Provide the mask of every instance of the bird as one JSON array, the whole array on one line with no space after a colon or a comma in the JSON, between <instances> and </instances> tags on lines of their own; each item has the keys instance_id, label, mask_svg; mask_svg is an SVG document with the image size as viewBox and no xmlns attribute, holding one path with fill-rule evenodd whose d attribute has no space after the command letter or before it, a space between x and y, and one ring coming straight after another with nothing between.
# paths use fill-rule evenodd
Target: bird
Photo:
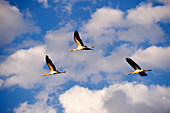
<instances>
[{"instance_id":1,"label":"bird","mask_svg":"<svg viewBox=\"0 0 170 113\"><path fill-rule=\"evenodd\" d=\"M82 40L80 38L78 31L75 31L74 34L74 41L76 42L77 46L77 48L76 49L72 49L67 52L82 50L94 50L91 48L94 48L94 46L90 47L87 47L87 46L83 44Z\"/></svg>"},{"instance_id":2,"label":"bird","mask_svg":"<svg viewBox=\"0 0 170 113\"><path fill-rule=\"evenodd\" d=\"M139 73L140 76L146 76L148 75L144 72L149 71L153 71L151 70L142 70L140 66L134 62L131 58L126 58L126 60L130 65L130 66L134 68L136 70L134 72L130 72L124 75L127 75L132 74Z\"/></svg>"},{"instance_id":3,"label":"bird","mask_svg":"<svg viewBox=\"0 0 170 113\"><path fill-rule=\"evenodd\" d=\"M58 72L60 71L56 70L56 68L54 64L53 64L51 60L48 56L47 54L45 58L46 60L46 62L50 70L50 73L46 74L43 74L41 77L45 76L58 74L63 73L67 72L66 71Z\"/></svg>"}]
</instances>

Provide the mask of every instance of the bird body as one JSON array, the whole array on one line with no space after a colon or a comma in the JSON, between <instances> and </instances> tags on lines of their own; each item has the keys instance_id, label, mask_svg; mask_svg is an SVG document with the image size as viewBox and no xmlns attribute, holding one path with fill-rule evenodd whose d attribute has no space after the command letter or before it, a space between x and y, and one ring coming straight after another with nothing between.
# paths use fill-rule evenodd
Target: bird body
<instances>
[{"instance_id":1,"label":"bird body","mask_svg":"<svg viewBox=\"0 0 170 113\"><path fill-rule=\"evenodd\" d=\"M136 70L134 72L130 72L124 75L127 75L132 74L139 73L140 76L146 76L148 75L144 72L148 71L152 71L150 70L142 70L140 66L133 61L132 59L128 58L126 58L126 60L130 65L131 66Z\"/></svg>"},{"instance_id":2,"label":"bird body","mask_svg":"<svg viewBox=\"0 0 170 113\"><path fill-rule=\"evenodd\" d=\"M78 32L76 30L74 33L74 41L76 42L77 46L77 48L76 49L72 49L69 51L68 52L82 50L94 50L91 48L94 48L94 46L90 47L87 47L87 46L83 44L82 40L81 40Z\"/></svg>"},{"instance_id":3,"label":"bird body","mask_svg":"<svg viewBox=\"0 0 170 113\"><path fill-rule=\"evenodd\" d=\"M56 70L56 68L49 57L46 55L46 62L50 70L50 73L42 75L41 77L44 76L53 75L63 73L67 72L66 71L58 72L60 71Z\"/></svg>"}]
</instances>

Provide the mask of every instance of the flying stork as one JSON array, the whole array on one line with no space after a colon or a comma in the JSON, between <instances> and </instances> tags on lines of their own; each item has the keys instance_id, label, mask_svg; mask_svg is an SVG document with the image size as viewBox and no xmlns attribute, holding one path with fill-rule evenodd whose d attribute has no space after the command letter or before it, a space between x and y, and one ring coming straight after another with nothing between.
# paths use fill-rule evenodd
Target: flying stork
<instances>
[{"instance_id":1,"label":"flying stork","mask_svg":"<svg viewBox=\"0 0 170 113\"><path fill-rule=\"evenodd\" d=\"M77 46L77 48L76 49L72 49L69 51L68 52L80 50L94 50L91 48L94 48L94 46L90 47L87 47L87 46L83 44L82 40L80 39L78 31L75 31L74 34L74 41L76 42Z\"/></svg>"},{"instance_id":2,"label":"flying stork","mask_svg":"<svg viewBox=\"0 0 170 113\"><path fill-rule=\"evenodd\" d=\"M60 71L56 70L56 68L49 57L46 55L45 59L46 57L46 62L50 70L50 73L42 75L41 77L50 75L55 74L53 75L57 74L64 73L67 71L58 72Z\"/></svg>"},{"instance_id":3,"label":"flying stork","mask_svg":"<svg viewBox=\"0 0 170 113\"><path fill-rule=\"evenodd\" d=\"M130 66L134 68L136 70L134 72L130 72L125 75L133 74L138 73L139 73L140 76L146 76L148 75L144 72L148 71L152 71L150 70L142 70L140 66L134 62L131 58L126 58L126 60L130 65Z\"/></svg>"}]
</instances>

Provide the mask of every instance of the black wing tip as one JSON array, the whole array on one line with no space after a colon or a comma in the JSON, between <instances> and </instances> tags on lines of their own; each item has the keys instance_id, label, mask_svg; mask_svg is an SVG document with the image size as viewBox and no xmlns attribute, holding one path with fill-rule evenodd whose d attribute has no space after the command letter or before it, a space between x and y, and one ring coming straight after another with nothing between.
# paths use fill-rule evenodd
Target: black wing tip
<instances>
[{"instance_id":1,"label":"black wing tip","mask_svg":"<svg viewBox=\"0 0 170 113\"><path fill-rule=\"evenodd\" d=\"M77 29L74 33L78 33Z\"/></svg>"},{"instance_id":2,"label":"black wing tip","mask_svg":"<svg viewBox=\"0 0 170 113\"><path fill-rule=\"evenodd\" d=\"M148 76L145 72L140 72L139 74L141 77Z\"/></svg>"},{"instance_id":3,"label":"black wing tip","mask_svg":"<svg viewBox=\"0 0 170 113\"><path fill-rule=\"evenodd\" d=\"M50 56L46 55L46 59L49 59L49 57Z\"/></svg>"},{"instance_id":4,"label":"black wing tip","mask_svg":"<svg viewBox=\"0 0 170 113\"><path fill-rule=\"evenodd\" d=\"M126 58L126 61L131 60L133 59L130 58Z\"/></svg>"},{"instance_id":5,"label":"black wing tip","mask_svg":"<svg viewBox=\"0 0 170 113\"><path fill-rule=\"evenodd\" d=\"M47 54L46 57L46 62L47 62L51 61L52 62L51 60Z\"/></svg>"},{"instance_id":6,"label":"black wing tip","mask_svg":"<svg viewBox=\"0 0 170 113\"><path fill-rule=\"evenodd\" d=\"M79 34L77 30L76 32L75 30L74 35L78 35Z\"/></svg>"}]
</instances>

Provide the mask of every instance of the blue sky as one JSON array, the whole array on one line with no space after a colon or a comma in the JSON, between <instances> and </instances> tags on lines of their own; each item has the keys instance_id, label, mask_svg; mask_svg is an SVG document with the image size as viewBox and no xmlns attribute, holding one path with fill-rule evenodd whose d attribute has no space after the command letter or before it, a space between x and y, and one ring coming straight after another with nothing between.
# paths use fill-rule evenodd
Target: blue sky
<instances>
[{"instance_id":1,"label":"blue sky","mask_svg":"<svg viewBox=\"0 0 170 113\"><path fill-rule=\"evenodd\" d=\"M3 113L123 113L127 112L134 113L169 113L170 111L170 31L170 0L80 0L27 0L23 1L19 0L1 0L0 3L0 89L0 112ZM123 76L134 69L125 61L125 57L130 57L144 69L152 69L152 71L147 73L148 77L140 77L138 74ZM94 51L81 51L66 53L71 49L76 47L73 36L75 30L79 31L81 37L84 43L88 46L95 46ZM45 62L45 55L49 55L58 70L67 72L59 75L53 75L46 77L40 77L41 75L50 72Z\"/></svg>"}]
</instances>

